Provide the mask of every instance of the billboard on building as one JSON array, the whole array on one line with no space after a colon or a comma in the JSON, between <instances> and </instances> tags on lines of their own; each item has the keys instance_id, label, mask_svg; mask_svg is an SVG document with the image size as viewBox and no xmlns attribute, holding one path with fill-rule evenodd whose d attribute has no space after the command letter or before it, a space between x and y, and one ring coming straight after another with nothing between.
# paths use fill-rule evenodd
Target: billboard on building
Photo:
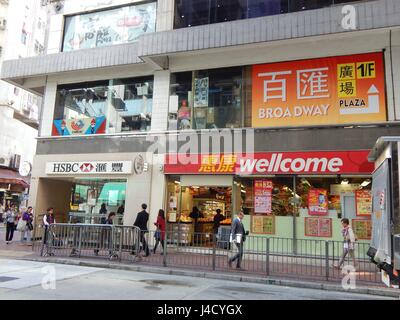
<instances>
[{"instance_id":1,"label":"billboard on building","mask_svg":"<svg viewBox=\"0 0 400 320\"><path fill-rule=\"evenodd\" d=\"M156 2L144 4L127 6L119 8L72 16L66 18L65 23L65 29L63 45L63 51L68 51L106 46L133 42L137 40L142 34L155 32L156 20Z\"/></svg>"},{"instance_id":2,"label":"billboard on building","mask_svg":"<svg viewBox=\"0 0 400 320\"><path fill-rule=\"evenodd\" d=\"M106 118L103 116L99 117L96 117L77 119L61 120L54 120L53 123L52 136L60 136L79 135L102 134L106 133Z\"/></svg>"},{"instance_id":3,"label":"billboard on building","mask_svg":"<svg viewBox=\"0 0 400 320\"><path fill-rule=\"evenodd\" d=\"M294 126L312 125L347 124L373 122L382 122L387 121L386 108L384 68L383 52L373 53L285 62L259 65L253 66L252 84L252 127L261 127Z\"/></svg>"}]
</instances>

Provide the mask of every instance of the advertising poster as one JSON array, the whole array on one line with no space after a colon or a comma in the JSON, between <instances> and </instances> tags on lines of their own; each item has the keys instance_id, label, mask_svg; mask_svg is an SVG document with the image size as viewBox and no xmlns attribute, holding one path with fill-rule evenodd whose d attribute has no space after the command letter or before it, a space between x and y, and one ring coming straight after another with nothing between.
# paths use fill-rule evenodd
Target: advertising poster
<instances>
[{"instance_id":1,"label":"advertising poster","mask_svg":"<svg viewBox=\"0 0 400 320\"><path fill-rule=\"evenodd\" d=\"M370 219L352 219L352 227L355 234L358 239L365 240L369 240L371 239L372 231L372 223Z\"/></svg>"},{"instance_id":2,"label":"advertising poster","mask_svg":"<svg viewBox=\"0 0 400 320\"><path fill-rule=\"evenodd\" d=\"M209 78L207 77L205 78L201 78L195 79L194 92L194 107L208 107L209 86Z\"/></svg>"},{"instance_id":3,"label":"advertising poster","mask_svg":"<svg viewBox=\"0 0 400 320\"><path fill-rule=\"evenodd\" d=\"M103 115L102 117L96 117L79 119L61 120L54 120L52 132L52 136L60 136L79 135L102 134L106 133L106 119Z\"/></svg>"},{"instance_id":4,"label":"advertising poster","mask_svg":"<svg viewBox=\"0 0 400 320\"><path fill-rule=\"evenodd\" d=\"M372 210L372 195L370 190L358 190L356 191L355 191L356 211L356 215L359 216L371 216Z\"/></svg>"},{"instance_id":5,"label":"advertising poster","mask_svg":"<svg viewBox=\"0 0 400 320\"><path fill-rule=\"evenodd\" d=\"M328 215L328 207L327 190L325 189L310 189L308 193L308 205L309 215L317 216L321 216Z\"/></svg>"},{"instance_id":6,"label":"advertising poster","mask_svg":"<svg viewBox=\"0 0 400 320\"><path fill-rule=\"evenodd\" d=\"M272 181L266 180L255 180L254 183L254 213L259 214L271 214L272 210L272 195L273 185Z\"/></svg>"},{"instance_id":7,"label":"advertising poster","mask_svg":"<svg viewBox=\"0 0 400 320\"><path fill-rule=\"evenodd\" d=\"M66 17L64 38L63 45L63 52L68 51L100 47L126 43L136 41L138 37L146 33L155 32L156 18L156 2L146 4L127 6L120 8L73 16Z\"/></svg>"},{"instance_id":8,"label":"advertising poster","mask_svg":"<svg viewBox=\"0 0 400 320\"><path fill-rule=\"evenodd\" d=\"M251 225L252 233L257 234L267 234L274 235L275 233L275 216L266 216L254 215L252 216Z\"/></svg>"},{"instance_id":9,"label":"advertising poster","mask_svg":"<svg viewBox=\"0 0 400 320\"><path fill-rule=\"evenodd\" d=\"M296 126L330 124L350 124L370 122L383 122L387 120L386 109L384 66L383 52L323 58L266 64L253 66L252 86L252 127L259 127Z\"/></svg>"},{"instance_id":10,"label":"advertising poster","mask_svg":"<svg viewBox=\"0 0 400 320\"><path fill-rule=\"evenodd\" d=\"M305 236L318 237L332 237L332 219L330 218L312 217L306 217L305 220Z\"/></svg>"}]
</instances>

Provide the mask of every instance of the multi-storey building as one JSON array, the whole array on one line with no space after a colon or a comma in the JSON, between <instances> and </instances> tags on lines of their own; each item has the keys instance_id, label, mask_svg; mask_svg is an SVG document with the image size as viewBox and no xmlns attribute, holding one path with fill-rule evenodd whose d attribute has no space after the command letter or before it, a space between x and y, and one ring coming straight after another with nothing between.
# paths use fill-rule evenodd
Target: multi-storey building
<instances>
[{"instance_id":1,"label":"multi-storey building","mask_svg":"<svg viewBox=\"0 0 400 320\"><path fill-rule=\"evenodd\" d=\"M20 203L29 186L29 171L35 154L38 123L39 106L42 100L35 91L22 89L4 81L0 81L0 203L9 202ZM44 53L45 36L47 13L37 0L5 0L0 2L0 69L3 60L18 59L38 55ZM19 176L18 171L21 164L24 168L24 177Z\"/></svg>"},{"instance_id":2,"label":"multi-storey building","mask_svg":"<svg viewBox=\"0 0 400 320\"><path fill-rule=\"evenodd\" d=\"M154 1L51 1L52 15L48 32L47 54L37 57L6 61L2 70L2 80L43 95L38 143L33 168L30 202L40 214L49 206L54 207L60 221L79 214L88 216L99 211L101 203L105 203L110 213L125 204L124 224L132 225L141 203L149 203L150 222L155 221L158 208L165 208L170 226L180 226L190 235L194 231L188 216L194 205L206 216L196 224L197 231L211 232L213 212L219 207L228 219L242 207L246 211L245 224L252 234L270 234L283 237L339 239L340 217L350 217L360 240L370 238L370 193L372 166L367 159L368 152L379 136L400 134L400 22L400 2L393 0L351 1L315 0L254 0L242 1L162 0ZM237 148L233 151L224 143L224 151L207 147L207 140L215 142L222 135ZM174 157L187 151L190 145L193 158ZM156 139L169 142L166 149L160 144L154 149ZM246 154L239 154L238 146L245 147Z\"/></svg>"}]
</instances>

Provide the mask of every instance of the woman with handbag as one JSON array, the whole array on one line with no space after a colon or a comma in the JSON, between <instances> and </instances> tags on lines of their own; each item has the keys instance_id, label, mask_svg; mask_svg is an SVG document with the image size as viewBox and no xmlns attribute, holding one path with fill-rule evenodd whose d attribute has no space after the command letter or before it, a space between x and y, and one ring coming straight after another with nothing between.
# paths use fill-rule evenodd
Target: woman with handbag
<instances>
[{"instance_id":1,"label":"woman with handbag","mask_svg":"<svg viewBox=\"0 0 400 320\"><path fill-rule=\"evenodd\" d=\"M153 255L154 253L155 255L158 244L161 242L162 248L164 249L165 232L166 226L165 218L165 214L164 210L160 209L158 214L157 221L157 222L153 224L156 225L157 229L154 235L156 242L155 246L153 250ZM164 252L161 252L161 256L163 253Z\"/></svg>"},{"instance_id":2,"label":"woman with handbag","mask_svg":"<svg viewBox=\"0 0 400 320\"><path fill-rule=\"evenodd\" d=\"M13 203L11 206L12 207L7 207L5 211L6 211L5 215L6 227L6 243L9 244L11 243L13 238L15 227L15 223L17 215L16 207Z\"/></svg>"},{"instance_id":3,"label":"woman with handbag","mask_svg":"<svg viewBox=\"0 0 400 320\"><path fill-rule=\"evenodd\" d=\"M25 226L20 230L21 232L21 242L24 243L24 242L29 245L31 241L31 233L33 229L33 212L32 214L33 208L31 207L32 206L28 207L27 211L24 212L22 216L21 221L25 222Z\"/></svg>"}]
</instances>

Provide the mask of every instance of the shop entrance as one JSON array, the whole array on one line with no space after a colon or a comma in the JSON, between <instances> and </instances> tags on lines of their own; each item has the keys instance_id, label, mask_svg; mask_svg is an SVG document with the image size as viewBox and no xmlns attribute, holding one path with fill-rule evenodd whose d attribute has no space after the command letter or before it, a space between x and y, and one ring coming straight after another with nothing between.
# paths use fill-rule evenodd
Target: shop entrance
<instances>
[{"instance_id":1,"label":"shop entrance","mask_svg":"<svg viewBox=\"0 0 400 320\"><path fill-rule=\"evenodd\" d=\"M172 235L172 242L178 243L182 245L197 246L212 246L213 236L223 233L228 233L223 229L230 230L232 214L233 214L234 198L235 193L232 184L226 181L220 185L216 186L211 179L211 185L203 185L197 176L198 185L192 184L190 179L184 178L180 176L171 177L170 176L168 181L168 206L167 221L168 229Z\"/></svg>"}]
</instances>

